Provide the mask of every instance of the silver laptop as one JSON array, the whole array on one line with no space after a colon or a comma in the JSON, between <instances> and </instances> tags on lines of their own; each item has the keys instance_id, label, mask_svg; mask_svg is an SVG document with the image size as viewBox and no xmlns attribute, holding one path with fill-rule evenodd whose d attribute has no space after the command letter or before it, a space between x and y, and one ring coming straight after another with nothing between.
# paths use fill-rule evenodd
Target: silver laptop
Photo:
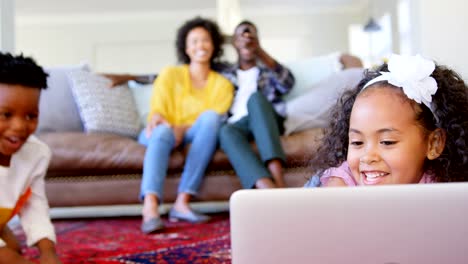
<instances>
[{"instance_id":1,"label":"silver laptop","mask_svg":"<svg viewBox=\"0 0 468 264\"><path fill-rule=\"evenodd\" d=\"M334 188L254 190L243 190L235 192L230 199L232 264L312 263L323 264L456 264L468 264L468 183L447 183L445 184L420 184L376 187Z\"/></svg>"}]
</instances>

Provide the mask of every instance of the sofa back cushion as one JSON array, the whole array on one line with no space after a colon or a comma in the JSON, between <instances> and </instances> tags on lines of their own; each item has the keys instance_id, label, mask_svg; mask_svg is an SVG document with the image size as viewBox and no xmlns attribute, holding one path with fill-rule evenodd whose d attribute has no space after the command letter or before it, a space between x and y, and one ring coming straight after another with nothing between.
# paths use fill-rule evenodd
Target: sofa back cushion
<instances>
[{"instance_id":1,"label":"sofa back cushion","mask_svg":"<svg viewBox=\"0 0 468 264\"><path fill-rule=\"evenodd\" d=\"M71 89L68 77L68 72L75 70L89 70L87 65L83 64L82 65L45 68L45 70L49 75L47 79L47 88L41 92L39 111L40 109L39 122L37 130L38 133L49 132L63 132L67 131L72 132L78 132L83 131L83 126Z\"/></svg>"},{"instance_id":2,"label":"sofa back cushion","mask_svg":"<svg viewBox=\"0 0 468 264\"><path fill-rule=\"evenodd\" d=\"M150 109L150 101L152 93L153 88L154 84L141 84L134 81L129 81L128 84L129 87L132 92L140 118L141 123L145 126L146 126L149 113Z\"/></svg>"},{"instance_id":3,"label":"sofa back cushion","mask_svg":"<svg viewBox=\"0 0 468 264\"><path fill-rule=\"evenodd\" d=\"M306 93L317 83L335 73L341 71L343 66L340 61L340 53L336 52L330 54L305 58L284 64L288 67L295 78L295 83L291 91L284 97L285 101L290 101Z\"/></svg>"},{"instance_id":4,"label":"sofa back cushion","mask_svg":"<svg viewBox=\"0 0 468 264\"><path fill-rule=\"evenodd\" d=\"M359 82L363 76L364 69L360 68L351 68L335 73L314 85L311 86L307 92L300 96L291 100L286 103L288 112L288 116L284 124L285 128L285 134L287 135L311 128L322 128L327 127L330 120L333 107L338 101L342 94L347 90L353 89Z\"/></svg>"}]
</instances>

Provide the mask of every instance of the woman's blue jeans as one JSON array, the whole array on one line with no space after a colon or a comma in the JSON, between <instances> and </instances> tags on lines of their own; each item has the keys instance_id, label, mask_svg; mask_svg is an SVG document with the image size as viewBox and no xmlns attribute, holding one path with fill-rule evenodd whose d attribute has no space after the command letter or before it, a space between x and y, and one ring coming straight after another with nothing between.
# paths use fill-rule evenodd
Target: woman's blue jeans
<instances>
[{"instance_id":1,"label":"woman's blue jeans","mask_svg":"<svg viewBox=\"0 0 468 264\"><path fill-rule=\"evenodd\" d=\"M213 111L206 111L200 115L196 121L185 134L183 140L183 145L191 143L190 149L186 157L184 168L178 189L178 193L187 193L192 195L196 195L207 167L216 149L218 140L218 133L221 122L221 116ZM149 139L147 138L144 129L139 136L139 143L147 146L143 167L143 176L141 186L140 199L143 199L146 194L155 194L158 198L160 203L162 203L164 182L167 174L170 156L175 144L175 137L173 131L169 126L161 124L154 128Z\"/></svg>"}]
</instances>

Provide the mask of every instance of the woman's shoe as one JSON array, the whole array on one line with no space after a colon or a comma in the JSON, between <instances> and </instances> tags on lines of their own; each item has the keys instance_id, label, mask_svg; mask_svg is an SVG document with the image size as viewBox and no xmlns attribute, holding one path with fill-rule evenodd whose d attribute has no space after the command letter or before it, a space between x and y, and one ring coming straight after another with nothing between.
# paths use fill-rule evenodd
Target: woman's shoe
<instances>
[{"instance_id":1,"label":"woman's shoe","mask_svg":"<svg viewBox=\"0 0 468 264\"><path fill-rule=\"evenodd\" d=\"M164 224L161 218L159 217L155 217L143 222L141 226L141 231L146 234L149 234L158 231L162 230L164 228Z\"/></svg>"},{"instance_id":2,"label":"woman's shoe","mask_svg":"<svg viewBox=\"0 0 468 264\"><path fill-rule=\"evenodd\" d=\"M187 221L193 223L197 223L206 222L210 220L209 216L194 212L195 211L190 211L186 213L182 213L178 211L177 211L173 208L172 207L169 213L169 217L170 221L176 221L180 220Z\"/></svg>"}]
</instances>

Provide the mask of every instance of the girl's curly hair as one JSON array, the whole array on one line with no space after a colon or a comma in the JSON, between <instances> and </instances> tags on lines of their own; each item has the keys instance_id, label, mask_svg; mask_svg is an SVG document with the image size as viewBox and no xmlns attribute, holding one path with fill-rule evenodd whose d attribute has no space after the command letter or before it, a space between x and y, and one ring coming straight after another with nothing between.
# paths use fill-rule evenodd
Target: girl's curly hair
<instances>
[{"instance_id":1,"label":"girl's curly hair","mask_svg":"<svg viewBox=\"0 0 468 264\"><path fill-rule=\"evenodd\" d=\"M441 155L435 160L426 160L424 169L434 175L434 181L439 182L468 181L468 149L468 92L467 87L462 78L454 71L444 66L437 65L431 76L436 80L438 87L436 94L432 98L432 105L434 109L434 114L429 108L422 104L414 108L417 120L427 133L439 128L443 129L447 135L444 149ZM363 78L355 88L344 93L335 106L330 123L326 130L315 156L311 161L311 167L320 174L325 170L331 167L337 167L346 160L348 151L348 136L351 111L355 101L360 92L369 81L379 76L381 71L389 71L385 63L376 70L366 70ZM400 89L383 80L377 84Z\"/></svg>"},{"instance_id":2,"label":"girl's curly hair","mask_svg":"<svg viewBox=\"0 0 468 264\"><path fill-rule=\"evenodd\" d=\"M187 21L178 29L176 41L176 49L178 61L181 63L187 64L190 63L190 57L185 53L186 47L186 40L187 36L192 29L199 27L206 29L209 33L211 37L213 44L214 49L212 56L210 60L210 64L213 65L219 62L219 60L223 53L222 45L224 41L224 37L223 37L217 24L211 20L199 17L195 17L195 18Z\"/></svg>"}]
</instances>

